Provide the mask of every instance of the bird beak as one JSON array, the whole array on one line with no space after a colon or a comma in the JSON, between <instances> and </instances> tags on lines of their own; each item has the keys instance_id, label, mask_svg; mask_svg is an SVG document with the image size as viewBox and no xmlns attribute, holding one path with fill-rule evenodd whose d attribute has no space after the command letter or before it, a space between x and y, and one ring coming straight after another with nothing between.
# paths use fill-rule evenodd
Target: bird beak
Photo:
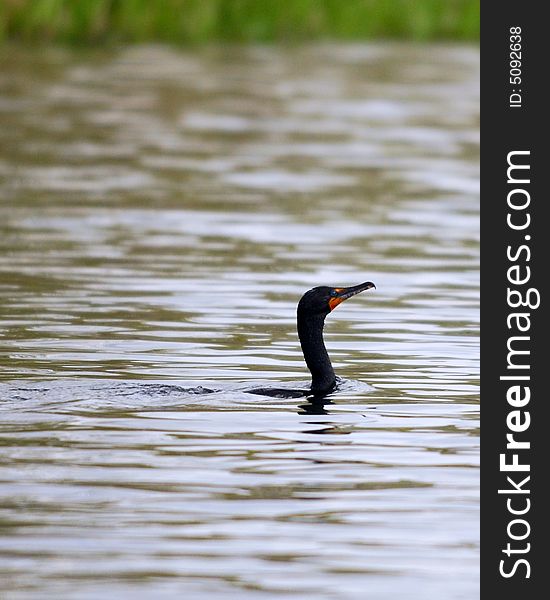
<instances>
[{"instance_id":1,"label":"bird beak","mask_svg":"<svg viewBox=\"0 0 550 600\"><path fill-rule=\"evenodd\" d=\"M367 282L354 286L346 288L334 288L338 295L329 299L329 306L331 311L342 302L355 295L372 288L376 288L375 284L371 282Z\"/></svg>"}]
</instances>

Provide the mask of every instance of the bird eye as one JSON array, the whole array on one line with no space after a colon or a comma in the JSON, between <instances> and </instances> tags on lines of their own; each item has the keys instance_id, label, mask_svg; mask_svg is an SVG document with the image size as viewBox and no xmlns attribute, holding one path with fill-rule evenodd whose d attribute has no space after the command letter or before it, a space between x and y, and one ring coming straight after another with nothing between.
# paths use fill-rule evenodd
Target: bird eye
<instances>
[{"instance_id":1,"label":"bird eye","mask_svg":"<svg viewBox=\"0 0 550 600\"><path fill-rule=\"evenodd\" d=\"M331 297L335 297L337 296L337 292L335 290L331 290L330 295Z\"/></svg>"}]
</instances>

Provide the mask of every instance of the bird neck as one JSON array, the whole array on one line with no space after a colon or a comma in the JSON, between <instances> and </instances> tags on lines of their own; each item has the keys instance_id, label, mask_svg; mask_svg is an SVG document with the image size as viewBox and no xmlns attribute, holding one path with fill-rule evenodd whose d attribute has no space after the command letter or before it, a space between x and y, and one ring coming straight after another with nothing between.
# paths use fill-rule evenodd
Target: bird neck
<instances>
[{"instance_id":1,"label":"bird neck","mask_svg":"<svg viewBox=\"0 0 550 600\"><path fill-rule=\"evenodd\" d=\"M312 380L311 389L314 394L324 394L332 391L336 383L336 377L328 354L323 339L323 331L325 315L302 315L298 311L298 320L297 325L298 333L305 361L312 375Z\"/></svg>"}]
</instances>

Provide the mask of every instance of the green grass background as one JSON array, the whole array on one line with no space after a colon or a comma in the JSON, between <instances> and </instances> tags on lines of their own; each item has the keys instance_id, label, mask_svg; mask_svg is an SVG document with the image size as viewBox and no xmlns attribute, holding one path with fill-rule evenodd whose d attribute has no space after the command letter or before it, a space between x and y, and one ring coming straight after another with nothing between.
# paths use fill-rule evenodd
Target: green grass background
<instances>
[{"instance_id":1,"label":"green grass background","mask_svg":"<svg viewBox=\"0 0 550 600\"><path fill-rule=\"evenodd\" d=\"M476 40L479 36L479 0L0 0L0 39L33 42L51 41L75 44L88 44L155 41L184 44L214 41L262 42L317 40L361 40L387 38L422 40Z\"/></svg>"}]
</instances>

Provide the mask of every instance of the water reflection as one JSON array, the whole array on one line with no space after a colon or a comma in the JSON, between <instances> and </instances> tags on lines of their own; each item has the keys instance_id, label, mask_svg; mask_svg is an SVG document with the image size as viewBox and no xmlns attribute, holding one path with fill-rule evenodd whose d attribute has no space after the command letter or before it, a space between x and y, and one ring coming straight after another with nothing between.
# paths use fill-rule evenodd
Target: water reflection
<instances>
[{"instance_id":1,"label":"water reflection","mask_svg":"<svg viewBox=\"0 0 550 600\"><path fill-rule=\"evenodd\" d=\"M302 410L297 414L314 414L318 415L325 414L329 414L329 411L324 407L327 405L333 404L333 402L326 398L313 396L308 399L308 403L299 405L299 409Z\"/></svg>"},{"instance_id":2,"label":"water reflection","mask_svg":"<svg viewBox=\"0 0 550 600\"><path fill-rule=\"evenodd\" d=\"M214 48L182 52L155 46L95 52L11 50L3 56L1 74L0 174L4 177L0 215L0 397L2 458L0 572L9 597L128 597L309 596L321 599L379 597L469 599L477 595L478 531L478 52L474 47L387 45L288 48ZM308 389L309 380L296 334L295 305L304 291L319 284L346 285L368 280L377 282L376 294L346 303L327 320L325 338L341 387L327 398L274 397L245 393L252 388Z\"/></svg>"}]
</instances>

